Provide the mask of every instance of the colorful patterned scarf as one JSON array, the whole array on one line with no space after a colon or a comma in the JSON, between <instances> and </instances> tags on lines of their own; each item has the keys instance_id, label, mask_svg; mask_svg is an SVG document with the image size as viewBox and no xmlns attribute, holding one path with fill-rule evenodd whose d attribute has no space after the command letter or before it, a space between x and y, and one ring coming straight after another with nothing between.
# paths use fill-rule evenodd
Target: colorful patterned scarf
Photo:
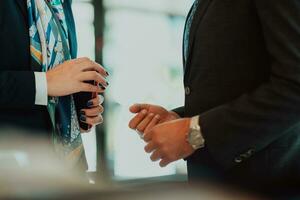
<instances>
[{"instance_id":1,"label":"colorful patterned scarf","mask_svg":"<svg viewBox=\"0 0 300 200\"><path fill-rule=\"evenodd\" d=\"M27 0L27 5L29 20L30 50L32 58L32 62L36 62L40 65L43 72L46 72L54 68L65 61L71 59L70 51L69 49L68 30L63 7L63 0ZM83 150L78 119L76 112L74 101L72 96L66 96L68 97L53 98L49 97L48 108L54 131L53 136L53 141L56 148L65 157L69 160L76 162L79 158Z\"/></svg>"}]
</instances>

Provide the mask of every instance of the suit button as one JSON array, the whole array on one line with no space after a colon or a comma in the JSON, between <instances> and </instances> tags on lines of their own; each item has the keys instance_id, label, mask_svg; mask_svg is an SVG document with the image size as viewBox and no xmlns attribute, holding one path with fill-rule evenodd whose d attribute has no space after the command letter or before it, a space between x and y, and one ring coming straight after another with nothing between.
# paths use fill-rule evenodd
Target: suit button
<instances>
[{"instance_id":1,"label":"suit button","mask_svg":"<svg viewBox=\"0 0 300 200\"><path fill-rule=\"evenodd\" d=\"M254 149L251 149L247 152L252 155L253 155L255 151Z\"/></svg>"},{"instance_id":2,"label":"suit button","mask_svg":"<svg viewBox=\"0 0 300 200\"><path fill-rule=\"evenodd\" d=\"M238 157L236 157L234 161L237 163L239 163L243 162L243 158L240 156Z\"/></svg>"},{"instance_id":3,"label":"suit button","mask_svg":"<svg viewBox=\"0 0 300 200\"><path fill-rule=\"evenodd\" d=\"M185 93L186 95L190 95L191 93L191 91L189 87L185 87Z\"/></svg>"},{"instance_id":4,"label":"suit button","mask_svg":"<svg viewBox=\"0 0 300 200\"><path fill-rule=\"evenodd\" d=\"M254 153L255 152L254 149L252 149L248 150L245 154L245 155L247 158L251 157Z\"/></svg>"}]
</instances>

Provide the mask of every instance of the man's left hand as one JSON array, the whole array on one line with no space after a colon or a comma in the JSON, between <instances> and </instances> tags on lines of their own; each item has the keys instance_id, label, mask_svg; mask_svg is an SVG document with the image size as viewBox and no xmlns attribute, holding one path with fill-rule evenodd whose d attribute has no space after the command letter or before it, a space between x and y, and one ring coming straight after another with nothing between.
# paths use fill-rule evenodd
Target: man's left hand
<instances>
[{"instance_id":1,"label":"man's left hand","mask_svg":"<svg viewBox=\"0 0 300 200\"><path fill-rule=\"evenodd\" d=\"M160 124L156 126L149 131L144 134L144 140L148 143L145 147L145 151L148 153L152 153L151 158L152 161L156 161L161 160L159 166L164 167L173 162L187 157L194 153L194 150L187 140L188 131L189 133L191 118L187 118L181 119L175 120Z\"/></svg>"}]
</instances>

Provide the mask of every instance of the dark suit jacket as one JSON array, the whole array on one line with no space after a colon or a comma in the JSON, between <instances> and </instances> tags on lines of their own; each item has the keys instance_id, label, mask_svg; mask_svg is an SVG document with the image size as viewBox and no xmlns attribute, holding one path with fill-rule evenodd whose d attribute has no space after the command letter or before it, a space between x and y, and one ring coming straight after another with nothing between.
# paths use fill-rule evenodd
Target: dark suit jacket
<instances>
[{"instance_id":1,"label":"dark suit jacket","mask_svg":"<svg viewBox=\"0 0 300 200\"><path fill-rule=\"evenodd\" d=\"M48 113L45 106L35 106L35 84L34 71L40 71L41 68L30 62L31 58L29 46L30 44L29 37L29 33L26 0L1 0L0 3L0 132L3 127L12 127L46 132L51 129L49 114ZM77 53L77 47L75 31L75 27L72 14L70 0L66 0L64 4L65 13L69 30L71 51L72 57L75 58Z\"/></svg>"},{"instance_id":2,"label":"dark suit jacket","mask_svg":"<svg viewBox=\"0 0 300 200\"><path fill-rule=\"evenodd\" d=\"M283 189L300 180L300 0L200 0L200 4L192 25L190 39L190 53L188 58L184 63L185 106L176 110L182 117L188 117L200 115L200 123L206 142L206 147L198 151L188 159L189 178L199 180L209 175L250 187L266 189L268 186L274 191L276 187Z\"/></svg>"}]
</instances>

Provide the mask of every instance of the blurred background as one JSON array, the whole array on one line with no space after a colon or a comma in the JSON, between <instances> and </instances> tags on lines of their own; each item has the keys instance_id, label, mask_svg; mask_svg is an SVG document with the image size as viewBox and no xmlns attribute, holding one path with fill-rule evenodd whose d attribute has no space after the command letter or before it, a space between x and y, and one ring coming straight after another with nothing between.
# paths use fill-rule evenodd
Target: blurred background
<instances>
[{"instance_id":1,"label":"blurred background","mask_svg":"<svg viewBox=\"0 0 300 200\"><path fill-rule=\"evenodd\" d=\"M105 108L104 123L90 133L82 135L88 166L88 173L83 176L70 166L64 163L53 151L53 146L46 141L20 135L21 130L3 130L9 137L0 138L0 199L28 199L32 200L49 199L101 199L110 200L160 199L169 200L183 199L190 200L206 199L255 200L254 196L244 198L236 191L223 186L200 183L194 187L186 183L187 177L186 164L183 160L172 164L165 168L160 168L157 162L153 163L144 151L144 143L135 131L129 129L128 122L133 116L129 111L130 104L139 103L145 103L158 104L167 108L172 109L183 105L184 101L182 58L182 42L185 19L194 0L73 0L73 9L77 30L79 57L88 57L102 64L110 73L110 85L105 94Z\"/></svg>"},{"instance_id":2,"label":"blurred background","mask_svg":"<svg viewBox=\"0 0 300 200\"><path fill-rule=\"evenodd\" d=\"M167 178L186 180L186 164L182 160L165 168L160 168L158 164L151 162L149 156L143 150L145 145L135 132L128 128L128 122L132 116L127 109L131 104L144 102L158 104L170 109L178 107L183 105L184 97L182 81L182 41L185 18L194 0L77 0L73 0L73 10L76 23L79 47L79 56L86 56L96 60L107 68L111 75L109 80L110 86L105 94L106 102L105 123L95 131L97 140L97 153L90 147L95 133L89 135L85 145L91 171L97 170L97 174L108 179L119 180L145 179L154 177Z\"/></svg>"}]
</instances>

